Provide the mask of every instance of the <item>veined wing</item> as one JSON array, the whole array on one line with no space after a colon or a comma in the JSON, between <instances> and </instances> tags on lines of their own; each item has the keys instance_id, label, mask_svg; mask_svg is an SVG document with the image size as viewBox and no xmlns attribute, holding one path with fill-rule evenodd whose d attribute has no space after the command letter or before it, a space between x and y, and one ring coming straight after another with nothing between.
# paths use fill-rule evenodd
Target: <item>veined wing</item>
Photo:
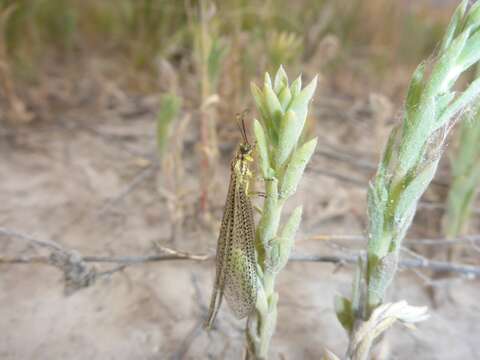
<instances>
[{"instance_id":1,"label":"veined wing","mask_svg":"<svg viewBox=\"0 0 480 360\"><path fill-rule=\"evenodd\" d=\"M235 182L235 194L233 210L233 230L226 259L225 270L225 282L224 286L226 299L235 316L240 319L246 317L254 310L256 301L257 291L256 259L255 254L255 232L253 214L253 208L245 189L245 184L243 180L237 178Z\"/></svg>"},{"instance_id":2,"label":"veined wing","mask_svg":"<svg viewBox=\"0 0 480 360\"><path fill-rule=\"evenodd\" d=\"M228 262L228 255L231 251L232 239L234 231L234 203L235 199L236 177L234 172L232 172L222 220L217 244L216 261L216 274L209 308L209 312L205 326L210 329L212 326L222 302L225 283L225 269Z\"/></svg>"}]
</instances>

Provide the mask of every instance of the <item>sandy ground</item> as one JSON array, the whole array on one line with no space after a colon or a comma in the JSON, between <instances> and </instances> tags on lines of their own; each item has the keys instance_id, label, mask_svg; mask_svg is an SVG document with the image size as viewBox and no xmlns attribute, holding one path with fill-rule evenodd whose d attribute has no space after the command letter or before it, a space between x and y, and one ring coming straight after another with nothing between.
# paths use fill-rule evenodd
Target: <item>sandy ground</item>
<instances>
[{"instance_id":1,"label":"sandy ground","mask_svg":"<svg viewBox=\"0 0 480 360\"><path fill-rule=\"evenodd\" d=\"M0 225L43 239L50 239L89 255L133 255L150 254L155 251L154 242L193 252L206 252L214 249L221 207L226 190L228 150L222 158L223 169L218 174L219 190L215 192L212 227L199 219L195 196L187 196L197 191L195 146L188 146L185 152L186 175L182 185L186 192L181 233L172 243L169 209L160 189L163 175L159 170L154 171L129 194L107 207L108 200L117 197L147 165L154 148L154 128L153 113L147 110L144 114L129 116L109 113L79 117L66 114L64 119L47 124L6 131L0 139ZM233 318L227 307L223 307L215 330L207 334L201 327L210 294L214 272L212 262L168 261L131 267L69 296L64 295L62 274L57 269L41 265L0 265L0 359L126 359L240 359L244 340L242 332L245 324ZM378 150L375 138L366 134L375 121L366 101L343 99L340 105L350 115L339 119L318 99L316 103L315 119L323 118L311 128L320 138L320 145L311 166L292 204L304 203L305 214L299 240L317 234L361 234L365 226L365 189L357 184L366 181L373 171L367 167L353 170L351 166L327 155L342 143L346 152L375 163ZM340 354L344 354L347 338L332 312L335 294L349 292L352 268L316 263L290 263L278 278L280 298L278 328L272 343L271 359L319 359L324 345ZM423 279L412 271L402 271L397 279L391 299L407 299L411 304L431 306L431 318L414 331L398 326L386 337L390 359L480 359L480 310L478 281L457 278L437 283L442 288L448 285L449 293L434 309ZM343 251L320 241L304 240L297 243L296 253L330 253ZM23 243L0 236L0 253L14 255L33 251ZM353 182L324 175L327 170L349 175ZM418 220L414 230L422 232ZM362 243L353 243L350 247L361 247Z\"/></svg>"}]
</instances>

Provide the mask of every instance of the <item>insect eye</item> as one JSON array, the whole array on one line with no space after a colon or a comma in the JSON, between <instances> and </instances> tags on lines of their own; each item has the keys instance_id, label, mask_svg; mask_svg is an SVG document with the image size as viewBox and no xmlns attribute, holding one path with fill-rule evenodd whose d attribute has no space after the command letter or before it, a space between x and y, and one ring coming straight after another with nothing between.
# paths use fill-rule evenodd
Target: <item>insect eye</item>
<instances>
[{"instance_id":1,"label":"insect eye","mask_svg":"<svg viewBox=\"0 0 480 360\"><path fill-rule=\"evenodd\" d=\"M252 149L252 146L250 144L246 144L242 146L242 152L246 153L250 153Z\"/></svg>"}]
</instances>

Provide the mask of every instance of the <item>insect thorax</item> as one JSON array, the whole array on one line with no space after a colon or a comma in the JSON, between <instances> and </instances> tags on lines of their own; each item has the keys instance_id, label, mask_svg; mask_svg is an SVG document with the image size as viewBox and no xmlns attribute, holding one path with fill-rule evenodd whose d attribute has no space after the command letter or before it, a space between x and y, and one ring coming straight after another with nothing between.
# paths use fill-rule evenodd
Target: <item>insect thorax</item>
<instances>
[{"instance_id":1,"label":"insect thorax","mask_svg":"<svg viewBox=\"0 0 480 360\"><path fill-rule=\"evenodd\" d=\"M250 165L249 163L253 161L252 153L254 148L249 144L241 143L237 151L236 155L232 163L232 171L236 173L237 180L247 187L251 176Z\"/></svg>"}]
</instances>

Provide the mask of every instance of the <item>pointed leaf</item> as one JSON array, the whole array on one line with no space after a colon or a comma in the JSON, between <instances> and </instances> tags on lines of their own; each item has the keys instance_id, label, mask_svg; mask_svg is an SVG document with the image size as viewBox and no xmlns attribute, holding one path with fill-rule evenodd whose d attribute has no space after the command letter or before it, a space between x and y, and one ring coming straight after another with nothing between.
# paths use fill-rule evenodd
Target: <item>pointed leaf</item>
<instances>
[{"instance_id":1,"label":"pointed leaf","mask_svg":"<svg viewBox=\"0 0 480 360\"><path fill-rule=\"evenodd\" d=\"M403 189L396 206L394 215L395 223L399 225L403 223L408 216L408 212L415 211L417 202L423 194L430 183L435 173L438 162L438 159L432 159L422 170L415 174L413 180Z\"/></svg>"},{"instance_id":2,"label":"pointed leaf","mask_svg":"<svg viewBox=\"0 0 480 360\"><path fill-rule=\"evenodd\" d=\"M256 140L256 144L260 160L260 168L262 172L264 178L268 178L270 170L269 158L268 151L268 145L266 137L263 128L262 124L256 119L254 119L253 127Z\"/></svg>"},{"instance_id":3,"label":"pointed leaf","mask_svg":"<svg viewBox=\"0 0 480 360\"><path fill-rule=\"evenodd\" d=\"M280 123L278 147L277 147L274 161L277 168L281 167L291 154L297 143L301 131L299 131L300 124L294 112L289 110L282 118Z\"/></svg>"},{"instance_id":4,"label":"pointed leaf","mask_svg":"<svg viewBox=\"0 0 480 360\"><path fill-rule=\"evenodd\" d=\"M277 274L287 263L294 245L295 235L298 229L301 220L302 212L302 207L298 206L292 213L280 233L280 236L273 239L269 242L269 250L267 253L267 264L270 271Z\"/></svg>"},{"instance_id":5,"label":"pointed leaf","mask_svg":"<svg viewBox=\"0 0 480 360\"><path fill-rule=\"evenodd\" d=\"M295 235L298 230L301 221L303 209L302 206L298 206L294 210L285 224L281 232L281 237L285 239L286 239L293 244Z\"/></svg>"},{"instance_id":6,"label":"pointed leaf","mask_svg":"<svg viewBox=\"0 0 480 360\"><path fill-rule=\"evenodd\" d=\"M266 103L269 113L271 117L274 121L274 126L278 126L278 123L280 119L283 114L283 110L279 100L277 96L271 88L272 87L265 87L264 90L264 94Z\"/></svg>"},{"instance_id":7,"label":"pointed leaf","mask_svg":"<svg viewBox=\"0 0 480 360\"><path fill-rule=\"evenodd\" d=\"M340 296L335 296L335 303L334 305L337 318L340 323L343 327L349 334L353 331L355 320L355 315L353 310L352 305L350 300L344 297Z\"/></svg>"},{"instance_id":8,"label":"pointed leaf","mask_svg":"<svg viewBox=\"0 0 480 360\"><path fill-rule=\"evenodd\" d=\"M275 126L274 127L273 121L268 110L264 95L260 89L256 84L252 82L251 85L251 92L254 98L257 108L260 113L262 121L266 128L266 134L270 141L275 141L276 135L274 130Z\"/></svg>"},{"instance_id":9,"label":"pointed leaf","mask_svg":"<svg viewBox=\"0 0 480 360\"><path fill-rule=\"evenodd\" d=\"M306 120L308 109L309 102L311 101L317 85L317 80L318 76L315 76L315 78L297 95L292 99L288 109L294 112L298 120L299 125L297 129L297 134L295 134L295 137L299 138L303 129Z\"/></svg>"},{"instance_id":10,"label":"pointed leaf","mask_svg":"<svg viewBox=\"0 0 480 360\"><path fill-rule=\"evenodd\" d=\"M370 271L370 275L368 281L368 302L370 306L374 307L381 303L385 295L386 290L391 283L394 277L397 267L398 257L397 253L393 252L383 257L377 262L375 267Z\"/></svg>"},{"instance_id":11,"label":"pointed leaf","mask_svg":"<svg viewBox=\"0 0 480 360\"><path fill-rule=\"evenodd\" d=\"M289 105L292 98L292 95L290 89L286 86L284 87L283 87L278 96L278 98L281 104L283 112L284 110L284 113L287 109Z\"/></svg>"},{"instance_id":12,"label":"pointed leaf","mask_svg":"<svg viewBox=\"0 0 480 360\"><path fill-rule=\"evenodd\" d=\"M270 75L266 71L264 78L264 87L268 87L272 88L273 86L272 81Z\"/></svg>"},{"instance_id":13,"label":"pointed leaf","mask_svg":"<svg viewBox=\"0 0 480 360\"><path fill-rule=\"evenodd\" d=\"M287 168L283 177L281 187L280 194L279 194L281 198L287 198L295 193L299 182L307 164L311 157L315 149L317 142L317 138L314 138L303 145L298 149L294 153L287 166Z\"/></svg>"},{"instance_id":14,"label":"pointed leaf","mask_svg":"<svg viewBox=\"0 0 480 360\"><path fill-rule=\"evenodd\" d=\"M423 61L416 69L413 74L412 77L407 94L406 104L407 114L407 124L409 125L408 121L414 117L413 115L417 108L420 101L421 97L424 87L425 63Z\"/></svg>"},{"instance_id":15,"label":"pointed leaf","mask_svg":"<svg viewBox=\"0 0 480 360\"><path fill-rule=\"evenodd\" d=\"M283 66L281 64L275 76L274 83L274 90L276 94L279 94L280 92L284 87L288 87L288 77Z\"/></svg>"},{"instance_id":16,"label":"pointed leaf","mask_svg":"<svg viewBox=\"0 0 480 360\"><path fill-rule=\"evenodd\" d=\"M463 0L458 6L455 11L449 24L442 41L441 50L442 52L451 45L452 39L456 36L461 25L468 5L468 0Z\"/></svg>"},{"instance_id":17,"label":"pointed leaf","mask_svg":"<svg viewBox=\"0 0 480 360\"><path fill-rule=\"evenodd\" d=\"M301 91L302 81L301 76L300 74L291 85L290 88L292 95L292 97L296 97L300 92Z\"/></svg>"}]
</instances>

